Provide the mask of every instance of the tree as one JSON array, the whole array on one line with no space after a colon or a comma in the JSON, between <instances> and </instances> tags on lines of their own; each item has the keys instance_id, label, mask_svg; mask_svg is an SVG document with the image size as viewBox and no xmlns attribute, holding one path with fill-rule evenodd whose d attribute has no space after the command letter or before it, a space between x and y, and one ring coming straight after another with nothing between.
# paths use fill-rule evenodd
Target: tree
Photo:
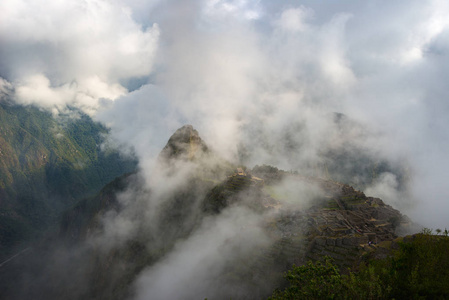
<instances>
[{"instance_id":1,"label":"tree","mask_svg":"<svg viewBox=\"0 0 449 300\"><path fill-rule=\"evenodd\" d=\"M409 237L399 244L399 250L390 249L390 256L382 259L377 259L375 255L359 266L357 272L351 272L347 275L341 275L337 266L334 265L329 257L315 263L309 262L303 266L295 267L286 273L285 278L289 281L289 286L283 290L276 290L270 299L394 299L449 299L449 258L447 251L449 244L448 229L444 231L443 235L438 234L442 231L436 230L437 235L433 235L431 229L425 228L422 232Z\"/></svg>"},{"instance_id":2,"label":"tree","mask_svg":"<svg viewBox=\"0 0 449 300\"><path fill-rule=\"evenodd\" d=\"M277 290L270 299L274 300L293 299L336 299L342 288L342 278L338 269L332 262L331 258L324 256L324 260L314 263L310 261L305 266L295 266L283 276L289 281L289 285L284 291Z\"/></svg>"}]
</instances>

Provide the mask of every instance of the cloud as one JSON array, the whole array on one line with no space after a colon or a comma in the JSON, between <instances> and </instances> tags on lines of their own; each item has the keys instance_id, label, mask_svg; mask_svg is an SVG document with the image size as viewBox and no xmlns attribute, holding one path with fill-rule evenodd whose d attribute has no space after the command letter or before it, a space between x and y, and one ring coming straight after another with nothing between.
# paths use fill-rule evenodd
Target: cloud
<instances>
[{"instance_id":1,"label":"cloud","mask_svg":"<svg viewBox=\"0 0 449 300\"><path fill-rule=\"evenodd\" d=\"M119 98L114 102L106 106L101 110L97 112L96 120L105 123L111 130L110 142L122 148L127 151L134 151L140 159L141 166L146 165L148 169L152 169L149 165L154 163L155 159L170 136L176 129L183 125L180 120L180 116L171 108L167 97L161 89L154 85L148 84Z\"/></svg>"},{"instance_id":2,"label":"cloud","mask_svg":"<svg viewBox=\"0 0 449 300\"><path fill-rule=\"evenodd\" d=\"M13 91L12 90L12 84L6 80L0 77L0 100L4 100L9 99Z\"/></svg>"},{"instance_id":3,"label":"cloud","mask_svg":"<svg viewBox=\"0 0 449 300\"><path fill-rule=\"evenodd\" d=\"M379 175L366 190L373 196L381 195L423 225L431 227L447 227L448 195L446 184L449 165L447 154L449 135L447 78L449 67L449 7L446 1L338 1L286 1L200 0L138 1L35 1L5 0L0 5L2 15L0 26L0 92L3 97L13 97L18 103L39 105L48 109L63 110L66 105L82 109L110 127L113 141L135 152L140 160L140 167L145 185L164 182L152 175L157 155L175 129L186 123L193 124L207 144L224 158L251 166L265 163L306 174L323 175L315 170L329 168L333 159L336 172L367 171L359 166L384 166ZM132 220L146 220L144 211L150 206L137 206L143 209L122 217L123 231L117 231L119 241L137 229ZM168 274L173 266L169 261L157 266L163 274ZM144 193L136 202L148 204L148 196ZM171 256L175 261L184 254L176 250ZM218 230L221 220L213 220L210 226ZM360 173L347 179L356 182ZM179 283L184 284L189 280L180 276ZM186 240L185 249L195 248Z\"/></svg>"},{"instance_id":4,"label":"cloud","mask_svg":"<svg viewBox=\"0 0 449 300\"><path fill-rule=\"evenodd\" d=\"M255 20L260 18L263 13L259 5L258 1L234 0L209 0L205 2L203 10L204 14L209 18L219 19L228 18L232 19Z\"/></svg>"},{"instance_id":5,"label":"cloud","mask_svg":"<svg viewBox=\"0 0 449 300\"><path fill-rule=\"evenodd\" d=\"M373 185L367 188L364 192L369 196L374 196L383 199L387 203L391 205L400 204L398 205L405 204L400 200L401 195L399 191L399 184L396 175L388 172L383 172L385 173L380 174L378 178L374 181Z\"/></svg>"},{"instance_id":6,"label":"cloud","mask_svg":"<svg viewBox=\"0 0 449 300\"><path fill-rule=\"evenodd\" d=\"M200 228L185 241L180 241L169 255L153 266L142 272L135 284L136 292L136 299L164 299L171 298L196 299L200 297L213 297L220 298L248 296L238 289L238 285L230 286L226 275L234 261L252 258L257 251L268 244L268 238L259 226L260 218L250 210L234 207L223 212L220 216L212 218L206 218Z\"/></svg>"},{"instance_id":7,"label":"cloud","mask_svg":"<svg viewBox=\"0 0 449 300\"><path fill-rule=\"evenodd\" d=\"M151 84L135 92L122 95L98 120L112 124L120 140L138 149L141 160L151 161L172 131L185 122L193 124L207 143L224 157L231 160L240 159L249 166L266 163L315 175L316 166L329 164L327 152L351 153L353 160L347 159L341 167L351 171L363 160L354 158L361 153L374 164L385 161L408 172L410 195L400 199L415 206L397 204L423 224L437 223L435 218L420 217L424 212L411 209L422 202L430 214L438 215L439 225L444 219L438 206L446 208L444 185L434 186L438 178L445 178L443 170L448 166L444 150L449 139L447 131L447 92L444 81L448 68L448 25L444 15L449 9L445 1L380 3L376 1L370 4L345 1L331 5L324 1L307 1L298 6L293 1L280 4L269 1L191 1L182 5L177 1L151 4L150 17L158 21L161 34L158 52L154 59L158 67L151 76ZM344 113L352 122L344 126L335 124L333 112ZM249 12L257 12L257 18L245 17Z\"/></svg>"},{"instance_id":8,"label":"cloud","mask_svg":"<svg viewBox=\"0 0 449 300\"><path fill-rule=\"evenodd\" d=\"M296 31L304 31L308 29L308 19L313 18L313 10L303 6L295 8L287 9L283 11L280 18L277 22L279 27L285 30Z\"/></svg>"},{"instance_id":9,"label":"cloud","mask_svg":"<svg viewBox=\"0 0 449 300\"><path fill-rule=\"evenodd\" d=\"M64 109L66 105L78 107L91 114L97 110L102 98L113 100L126 93L126 88L120 83L126 79L147 76L151 72L159 34L157 24L144 29L132 19L132 11L121 3L98 0L84 1L42 1L8 0L1 3L2 19L0 26L0 40L2 44L0 55L0 76L12 83L16 87L15 100L19 103L40 105L46 108Z\"/></svg>"},{"instance_id":10,"label":"cloud","mask_svg":"<svg viewBox=\"0 0 449 300\"><path fill-rule=\"evenodd\" d=\"M196 167L189 164L180 164L177 176L169 176L157 168L157 155L175 130L186 123L193 124L210 148L226 159L252 167L257 164L270 164L283 169L360 184L367 195L381 198L427 227L448 227L449 195L446 187L448 179L449 113L447 78L449 74L449 6L446 1L328 1L320 0L292 1L208 0L126 1L87 0L43 1L5 0L0 3L0 99L12 98L23 105L33 104L58 113L68 106L80 108L111 128L110 142L136 154L139 159L139 170L133 185L118 196L122 212L108 212L103 219L104 233L92 241L107 247L118 247L139 236L156 248L178 236L176 230L192 229L192 235L175 243L164 259L142 272L134 284L138 298L197 298L213 294L226 295L226 285L217 280L225 271L227 262L246 257L254 250L269 241L259 228L259 216L243 207L231 207L218 216L201 219L198 204L204 197L204 190L195 189L187 219L178 227L164 226L159 214L172 196L190 184L186 180ZM282 191L292 205L306 205L309 199L295 198L299 194L313 198L321 192L313 187L306 188L292 181L284 181L276 192ZM223 286L222 290L211 290L210 286ZM367 174L374 174L367 183Z\"/></svg>"}]
</instances>

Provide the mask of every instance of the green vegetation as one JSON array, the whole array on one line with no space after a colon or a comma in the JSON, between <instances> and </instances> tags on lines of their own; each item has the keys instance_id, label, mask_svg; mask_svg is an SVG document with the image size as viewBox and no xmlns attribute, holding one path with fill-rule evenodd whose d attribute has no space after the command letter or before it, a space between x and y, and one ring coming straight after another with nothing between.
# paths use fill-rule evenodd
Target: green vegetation
<instances>
[{"instance_id":1,"label":"green vegetation","mask_svg":"<svg viewBox=\"0 0 449 300\"><path fill-rule=\"evenodd\" d=\"M275 300L282 299L445 299L449 298L449 257L446 252L449 247L449 237L445 234L439 235L442 231L437 229L437 235L432 235L430 230L425 230L421 233L407 238L397 243L399 248L395 250L389 249L391 255L382 259L376 258L377 250L370 253L365 262L360 265L359 269L345 274L340 271L327 256L323 261L311 262L303 266L295 266L284 275L289 284L284 290L277 289L269 299ZM386 250L382 246L381 250Z\"/></svg>"},{"instance_id":2,"label":"green vegetation","mask_svg":"<svg viewBox=\"0 0 449 300\"><path fill-rule=\"evenodd\" d=\"M282 291L278 290L268 299L335 299L342 287L342 277L339 272L337 267L333 265L330 258L326 257L324 261L319 261L315 263L310 262L304 266L293 266L293 269L286 273L285 278L289 281L290 285Z\"/></svg>"},{"instance_id":3,"label":"green vegetation","mask_svg":"<svg viewBox=\"0 0 449 300\"><path fill-rule=\"evenodd\" d=\"M93 122L87 115L81 115L75 119L54 118L51 114L30 106L26 107L0 102L0 197L2 204L0 208L0 257L8 254L8 250L19 242L39 236L41 232L57 222L62 212L81 199L97 192L107 183L124 173L135 169L136 164L134 160L121 158L117 151L102 151L100 147L108 131L103 125Z\"/></svg>"},{"instance_id":4,"label":"green vegetation","mask_svg":"<svg viewBox=\"0 0 449 300\"><path fill-rule=\"evenodd\" d=\"M256 173L260 173L277 174L280 170L277 168L269 165L265 165L265 164L261 166L257 165L252 169L252 172Z\"/></svg>"}]
</instances>

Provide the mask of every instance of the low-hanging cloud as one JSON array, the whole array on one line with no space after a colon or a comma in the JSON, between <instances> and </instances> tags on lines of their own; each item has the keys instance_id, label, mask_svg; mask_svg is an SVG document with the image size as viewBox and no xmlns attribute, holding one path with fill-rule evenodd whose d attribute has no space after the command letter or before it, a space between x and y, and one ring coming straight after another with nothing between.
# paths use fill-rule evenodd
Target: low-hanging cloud
<instances>
[{"instance_id":1,"label":"low-hanging cloud","mask_svg":"<svg viewBox=\"0 0 449 300\"><path fill-rule=\"evenodd\" d=\"M2 46L0 52L0 76L12 83L15 89L14 97L17 102L25 105L34 104L50 109L62 110L67 106L77 107L92 115L100 106L100 99L114 99L126 93L127 89L122 83L131 78L147 77L152 70L159 32L157 25L143 27L132 19L132 11L121 2L101 1L42 1L8 0L1 3L2 19L0 26L0 39Z\"/></svg>"},{"instance_id":2,"label":"low-hanging cloud","mask_svg":"<svg viewBox=\"0 0 449 300\"><path fill-rule=\"evenodd\" d=\"M252 211L244 208L232 207L222 212L220 216L206 218L199 229L186 240L178 243L170 254L155 265L144 271L139 277L135 284L136 292L136 299L162 299L173 298L194 299L211 297L220 298L250 296L238 290L238 285L229 285L225 270L230 268L239 259L241 264L247 259L255 256L259 249L269 244L269 239L260 227L260 217Z\"/></svg>"},{"instance_id":3,"label":"low-hanging cloud","mask_svg":"<svg viewBox=\"0 0 449 300\"><path fill-rule=\"evenodd\" d=\"M359 170L358 164L386 162L401 169L401 176L384 167L365 190L368 196L382 196L422 225L447 228L448 196L446 185L449 162L446 153L449 145L448 92L445 79L449 69L449 5L444 1L343 1L339 2L317 1L228 1L224 0L112 1L30 1L8 0L0 4L2 15L0 26L0 96L14 98L18 103L38 105L48 109L63 110L67 105L80 108L111 128L111 138L120 145L133 149L140 160L142 192L121 195L127 207L122 214L106 216L105 226L114 234L105 238L121 243L140 230L159 204L148 199L164 199L163 192L170 189L168 182L154 175L157 155L175 129L186 123L193 124L210 148L226 159L248 165L267 164L311 175L324 175L316 172L330 165L330 159L341 160L340 168L348 171ZM239 211L228 210L230 215L209 219L192 238L178 245L166 260L145 271L136 286L140 296L150 295L146 282L159 278L155 274L170 275L176 265L182 265L186 254L196 254L198 241L204 242L203 257L211 257L225 241L215 235L227 227L232 237L242 220ZM199 261L189 266L202 279L204 270ZM183 273L175 278L181 286L190 286L189 278ZM160 196L150 198L148 190L161 183ZM151 287L165 296L164 284ZM212 271L218 274L222 271L218 264ZM359 173L348 179L357 183ZM199 285L195 291L208 292ZM118 225L123 231L113 231Z\"/></svg>"},{"instance_id":4,"label":"low-hanging cloud","mask_svg":"<svg viewBox=\"0 0 449 300\"><path fill-rule=\"evenodd\" d=\"M19 103L39 105L57 112L67 105L80 108L91 114L101 114L97 119L110 125L119 142L137 148L142 161L152 161L157 150L145 152L145 147L160 148L166 136L183 123L193 123L213 148L229 159L243 158L246 164L269 163L300 170L315 164L323 164L322 152L336 142L335 125L330 116L334 112L342 112L368 130L345 143L350 147L367 150L372 156L395 161L407 161L413 181L411 197L445 207L446 191L433 183L444 177L447 161L444 151L447 145L446 91L444 80L448 67L448 24L446 14L449 9L445 1L375 2L370 4L347 1L331 5L323 1L286 2L282 4L269 1L103 1L33 2L14 0L2 1L3 18L0 25L2 94L6 92ZM414 215L425 225L431 213L439 217L431 220L443 220L442 210L426 204L427 216ZM115 104L105 105L112 99L119 99Z\"/></svg>"}]
</instances>

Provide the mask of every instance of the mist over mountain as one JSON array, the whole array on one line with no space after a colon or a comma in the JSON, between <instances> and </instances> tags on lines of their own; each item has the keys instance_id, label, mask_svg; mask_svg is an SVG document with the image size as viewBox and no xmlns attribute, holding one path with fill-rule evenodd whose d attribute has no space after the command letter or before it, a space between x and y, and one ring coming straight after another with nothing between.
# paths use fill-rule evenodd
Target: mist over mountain
<instances>
[{"instance_id":1,"label":"mist over mountain","mask_svg":"<svg viewBox=\"0 0 449 300\"><path fill-rule=\"evenodd\" d=\"M1 211L0 228L0 256L3 260L25 246L27 241L40 238L46 230L58 227L62 213L83 198L95 194L107 183L117 176L136 169L135 159L121 155L117 150L106 144L107 129L80 112L72 111L78 117L65 120L63 116L55 118L50 114L35 107L23 107L9 102L0 102L0 163L1 167L0 178Z\"/></svg>"},{"instance_id":2,"label":"mist over mountain","mask_svg":"<svg viewBox=\"0 0 449 300\"><path fill-rule=\"evenodd\" d=\"M251 170L226 161L208 147L191 124L177 129L160 153L150 180L146 179L141 172L124 175L109 184L95 197L87 198L65 213L62 219L59 236L46 241L1 270L10 275L20 269L22 273L19 280L6 279L3 295L11 298L32 296L37 299L52 299L63 295L67 299L93 298L98 299L148 298L161 299L174 298L195 299L199 297L226 299L230 297L244 299L268 297L276 287L282 284L282 273L294 264L302 264L311 259L318 259L325 253L331 253L341 267L353 267L359 262L369 240L377 243L394 240L398 232L410 232L412 224L410 220L378 198L369 197L347 185L329 180L286 172L270 166L257 166ZM29 282L35 273L43 281ZM77 270L64 275L61 270ZM27 286L26 292L21 286Z\"/></svg>"},{"instance_id":3,"label":"mist over mountain","mask_svg":"<svg viewBox=\"0 0 449 300\"><path fill-rule=\"evenodd\" d=\"M447 68L447 4L443 1L385 3L379 0L371 4L348 1L338 4L321 1L285 2L265 1L197 1L86 1L66 0L62 6L58 1L35 1L7 0L0 5L5 14L0 27L0 93L23 105L33 104L57 114L65 111L67 107L76 107L108 126L117 142L136 151L143 170L151 167L167 136L183 124L194 124L213 148L228 160L241 156L246 165L269 164L285 169L305 170L310 173L317 169L333 168L325 155L352 157L345 147L369 150L372 160L382 166L384 161L403 166L408 179L421 184L410 184L407 194L395 192L404 179L391 172L380 172L371 189L389 191L383 195L425 225L444 227L447 193L444 182L448 163L445 151L447 144L447 90L444 80ZM351 125L346 128L349 140L339 140L332 113L344 114L364 128L363 133ZM346 170L355 169L348 160ZM340 144L340 150L334 151L335 144Z\"/></svg>"},{"instance_id":4,"label":"mist over mountain","mask_svg":"<svg viewBox=\"0 0 449 300\"><path fill-rule=\"evenodd\" d=\"M135 299L156 298L248 298L249 294L265 297L282 284L281 274L294 263L302 264L330 253L341 268L356 264L373 238L396 246L396 236L416 223L439 229L447 227L448 197L447 181L449 136L447 75L449 68L449 4L443 0L417 1L345 1L135 0L3 0L0 5L0 248L9 253L0 264L1 278L14 278L3 282L5 297L50 299L63 298ZM60 220L60 235L39 239L46 228L54 229ZM35 237L35 246L25 248L18 243ZM73 270L73 276L67 277L64 270Z\"/></svg>"}]
</instances>

